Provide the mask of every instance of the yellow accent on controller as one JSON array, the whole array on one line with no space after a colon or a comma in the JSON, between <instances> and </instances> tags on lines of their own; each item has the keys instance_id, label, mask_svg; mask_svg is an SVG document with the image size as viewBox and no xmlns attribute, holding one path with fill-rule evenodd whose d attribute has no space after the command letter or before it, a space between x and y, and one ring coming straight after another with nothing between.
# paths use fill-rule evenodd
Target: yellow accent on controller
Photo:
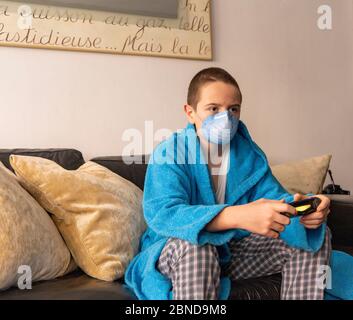
<instances>
[{"instance_id":1,"label":"yellow accent on controller","mask_svg":"<svg viewBox=\"0 0 353 320\"><path fill-rule=\"evenodd\" d=\"M302 212L310 208L312 206L310 204L308 205L301 206L296 208L296 211Z\"/></svg>"}]
</instances>

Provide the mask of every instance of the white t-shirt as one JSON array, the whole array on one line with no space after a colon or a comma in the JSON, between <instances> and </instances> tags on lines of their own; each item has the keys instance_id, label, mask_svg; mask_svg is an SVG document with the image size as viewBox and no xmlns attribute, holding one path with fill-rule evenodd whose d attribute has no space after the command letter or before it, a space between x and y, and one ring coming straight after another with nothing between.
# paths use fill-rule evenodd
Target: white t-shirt
<instances>
[{"instance_id":1,"label":"white t-shirt","mask_svg":"<svg viewBox=\"0 0 353 320\"><path fill-rule=\"evenodd\" d=\"M215 189L216 193L216 199L218 204L224 204L225 198L226 185L227 175L229 163L229 155L230 149L229 145L222 150L222 154L221 165L219 169L214 168L213 170L216 170L216 172L218 176L218 183ZM206 148L202 145L201 144L203 155L207 154ZM214 173L212 172L211 176Z\"/></svg>"},{"instance_id":2,"label":"white t-shirt","mask_svg":"<svg viewBox=\"0 0 353 320\"><path fill-rule=\"evenodd\" d=\"M229 147L228 147L223 150L221 167L220 170L218 177L218 185L216 189L216 197L218 204L224 204L225 198L226 185L228 168L229 164Z\"/></svg>"}]
</instances>

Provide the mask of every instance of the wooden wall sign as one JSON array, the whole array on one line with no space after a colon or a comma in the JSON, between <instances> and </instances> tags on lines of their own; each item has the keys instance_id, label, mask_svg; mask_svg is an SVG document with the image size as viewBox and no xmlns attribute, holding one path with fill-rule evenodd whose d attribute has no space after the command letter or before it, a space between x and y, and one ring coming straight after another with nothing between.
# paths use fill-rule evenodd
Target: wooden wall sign
<instances>
[{"instance_id":1,"label":"wooden wall sign","mask_svg":"<svg viewBox=\"0 0 353 320\"><path fill-rule=\"evenodd\" d=\"M26 4L9 1L0 1L0 45L22 47L93 52L120 54L142 55L204 60L212 60L211 19L211 0L179 0L178 18L174 19L168 18L122 14L114 12L95 11L72 8L52 7L34 4Z\"/></svg>"}]
</instances>

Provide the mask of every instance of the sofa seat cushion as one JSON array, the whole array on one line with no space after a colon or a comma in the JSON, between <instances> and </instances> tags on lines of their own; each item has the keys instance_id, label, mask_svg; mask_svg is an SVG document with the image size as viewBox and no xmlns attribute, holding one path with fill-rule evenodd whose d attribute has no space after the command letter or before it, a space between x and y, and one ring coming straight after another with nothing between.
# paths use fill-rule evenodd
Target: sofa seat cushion
<instances>
[{"instance_id":1,"label":"sofa seat cushion","mask_svg":"<svg viewBox=\"0 0 353 320\"><path fill-rule=\"evenodd\" d=\"M281 282L282 278L281 274L275 274L269 276L250 279L240 280L235 281L232 283L232 287L229 300L279 300L280 298Z\"/></svg>"},{"instance_id":2,"label":"sofa seat cushion","mask_svg":"<svg viewBox=\"0 0 353 320\"><path fill-rule=\"evenodd\" d=\"M20 290L16 288L11 289L4 292L0 293L0 300L134 300L136 299L130 291L124 287L121 281L107 282L90 277L80 270L77 270L63 277L53 280L36 282L31 290Z\"/></svg>"},{"instance_id":3,"label":"sofa seat cushion","mask_svg":"<svg viewBox=\"0 0 353 320\"><path fill-rule=\"evenodd\" d=\"M0 293L0 300L40 300L44 299L49 300L136 300L135 295L124 285L122 280L118 280L113 282L108 282L95 279L88 276L80 270L78 270L55 280L38 282L34 284L32 290L21 290L14 288ZM271 275L271 276L254 279L240 280L233 282L230 296L230 300L279 300L280 294L281 274Z\"/></svg>"}]
</instances>

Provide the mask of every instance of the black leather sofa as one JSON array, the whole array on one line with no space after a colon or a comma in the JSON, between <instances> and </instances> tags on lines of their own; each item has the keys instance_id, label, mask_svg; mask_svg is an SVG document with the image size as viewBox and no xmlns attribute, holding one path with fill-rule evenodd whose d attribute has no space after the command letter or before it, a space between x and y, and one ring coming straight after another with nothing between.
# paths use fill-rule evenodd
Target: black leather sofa
<instances>
[{"instance_id":1,"label":"black leather sofa","mask_svg":"<svg viewBox=\"0 0 353 320\"><path fill-rule=\"evenodd\" d=\"M20 290L16 288L11 288L0 293L0 300L15 300L22 299L39 300L44 299L55 300L59 299L68 300L88 299L101 300L133 300L137 298L125 287L122 280L111 282L106 282L90 278L79 269L65 276L51 281L34 282L31 290ZM329 217L328 224L331 229L333 237L333 247L353 255L353 196L331 196L331 213ZM280 295L281 275L277 274L266 277L237 281L233 283L230 299L235 300L278 300ZM69 170L74 170L85 162L80 151L69 149L48 149L44 150L32 149L14 149L10 150L0 149L0 159L10 170L9 154L16 154L45 157L54 161ZM143 163L127 165L121 156L116 157L99 157L91 160L108 168L114 172L131 181L143 189L145 173L147 167L145 155L139 159Z\"/></svg>"}]
</instances>

